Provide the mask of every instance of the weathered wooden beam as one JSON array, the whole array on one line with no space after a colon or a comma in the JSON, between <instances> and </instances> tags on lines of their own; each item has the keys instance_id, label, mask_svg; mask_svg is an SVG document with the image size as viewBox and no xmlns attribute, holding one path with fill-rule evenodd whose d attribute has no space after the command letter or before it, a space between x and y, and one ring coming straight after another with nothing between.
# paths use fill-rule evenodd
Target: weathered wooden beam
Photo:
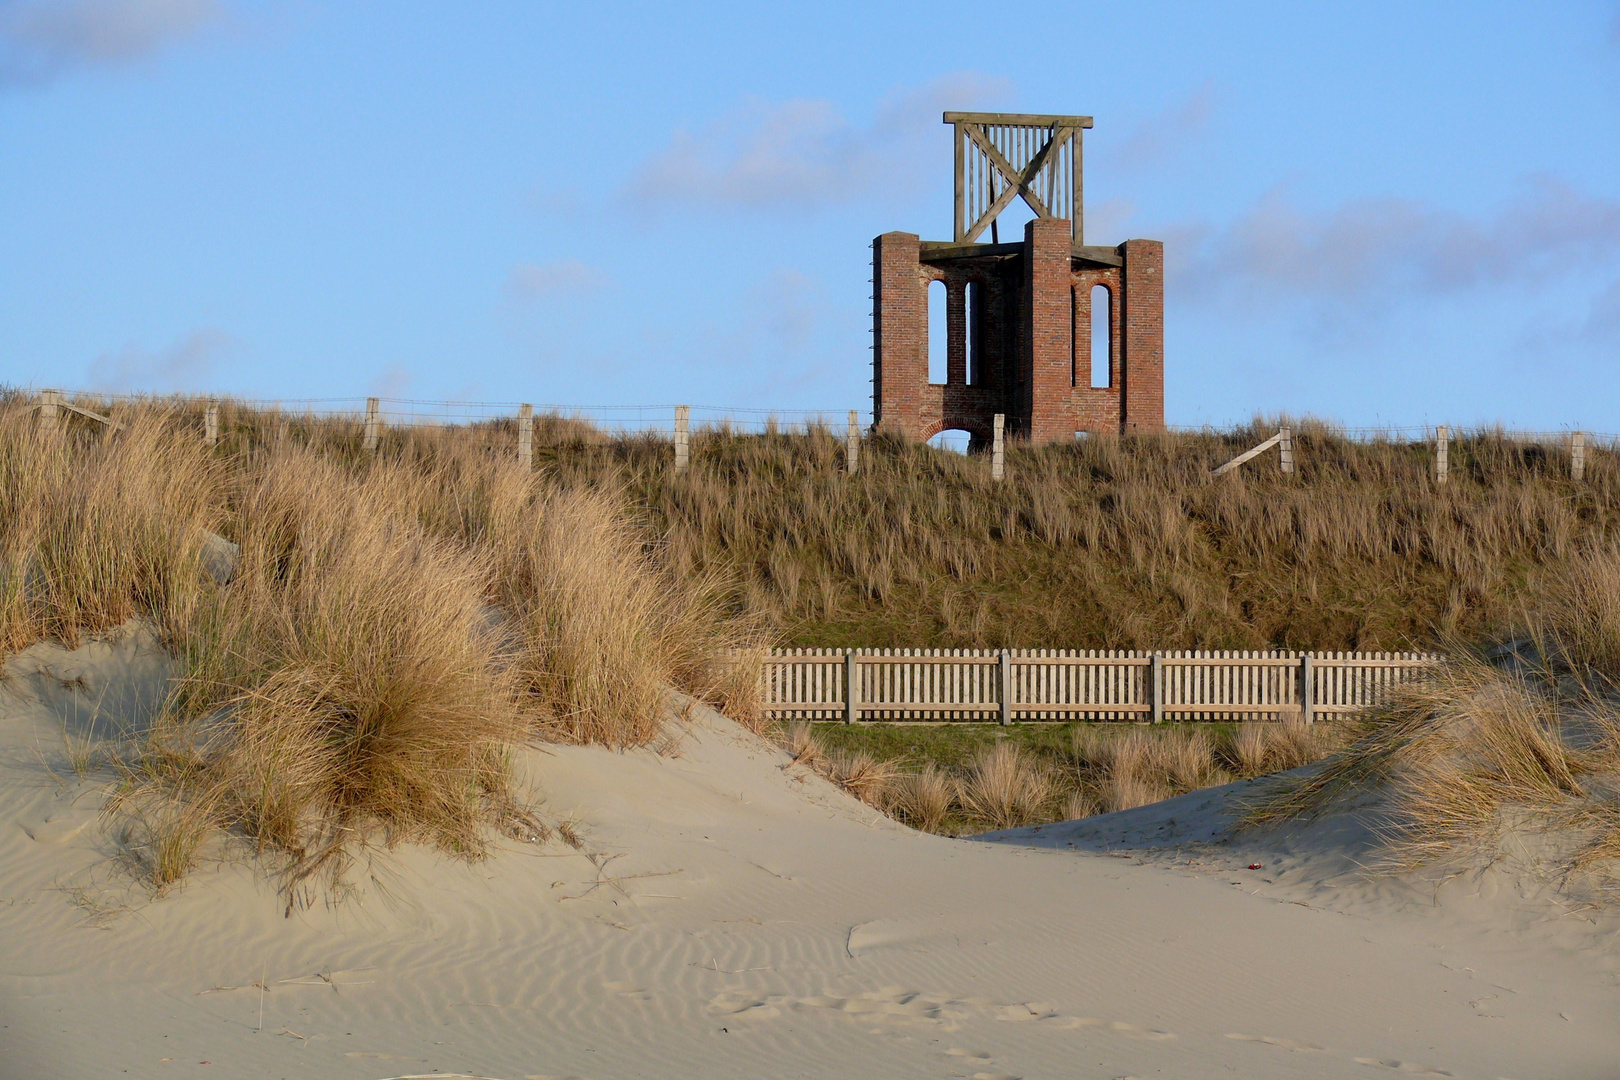
<instances>
[{"instance_id":1,"label":"weathered wooden beam","mask_svg":"<svg viewBox=\"0 0 1620 1080\"><path fill-rule=\"evenodd\" d=\"M1577 431L1571 434L1571 479L1578 482L1583 479L1585 467L1587 441L1585 432Z\"/></svg>"},{"instance_id":2,"label":"weathered wooden beam","mask_svg":"<svg viewBox=\"0 0 1620 1080\"><path fill-rule=\"evenodd\" d=\"M1001 244L979 243L963 243L940 241L922 241L919 245L919 258L925 262L942 261L947 259L973 257L995 257L1014 256L1022 253L1023 246L1022 242Z\"/></svg>"},{"instance_id":3,"label":"weathered wooden beam","mask_svg":"<svg viewBox=\"0 0 1620 1080\"><path fill-rule=\"evenodd\" d=\"M1222 475L1238 467L1280 443L1284 434L1280 430L1278 433L1254 447L1213 470L1212 475L1217 476Z\"/></svg>"},{"instance_id":4,"label":"weathered wooden beam","mask_svg":"<svg viewBox=\"0 0 1620 1080\"><path fill-rule=\"evenodd\" d=\"M943 122L949 124L966 123L1014 126L1051 127L1056 126L1093 128L1093 118L1089 116L1050 115L945 111L943 115Z\"/></svg>"},{"instance_id":5,"label":"weathered wooden beam","mask_svg":"<svg viewBox=\"0 0 1620 1080\"><path fill-rule=\"evenodd\" d=\"M1023 253L1023 242L996 244L982 242L960 243L953 241L920 241L919 246L920 261L931 263L963 258L986 258L1016 256ZM1112 246L1075 245L1072 250L1072 258L1098 264L1119 267L1125 262L1117 248Z\"/></svg>"},{"instance_id":6,"label":"weathered wooden beam","mask_svg":"<svg viewBox=\"0 0 1620 1080\"><path fill-rule=\"evenodd\" d=\"M1074 258L1110 266L1122 267L1124 260L1115 247L1101 246L1089 246L1077 243L1072 250Z\"/></svg>"},{"instance_id":7,"label":"weathered wooden beam","mask_svg":"<svg viewBox=\"0 0 1620 1080\"><path fill-rule=\"evenodd\" d=\"M77 414L101 423L112 430L122 430L123 426L109 417L65 400L59 391L54 389L41 390L40 400L33 408L38 409L41 426L53 428L59 423L60 414L63 410Z\"/></svg>"},{"instance_id":8,"label":"weathered wooden beam","mask_svg":"<svg viewBox=\"0 0 1620 1080\"><path fill-rule=\"evenodd\" d=\"M1435 477L1436 483L1442 485L1447 483L1449 471L1449 425L1439 425L1436 430L1436 444Z\"/></svg>"},{"instance_id":9,"label":"weathered wooden beam","mask_svg":"<svg viewBox=\"0 0 1620 1080\"><path fill-rule=\"evenodd\" d=\"M965 149L962 125L957 124L953 126L954 166L954 215L953 236L958 242L963 238L966 226L965 191Z\"/></svg>"},{"instance_id":10,"label":"weathered wooden beam","mask_svg":"<svg viewBox=\"0 0 1620 1080\"><path fill-rule=\"evenodd\" d=\"M859 458L860 436L858 414L858 410L848 410L848 426L846 436L846 462L848 474L853 475L858 471Z\"/></svg>"}]
</instances>

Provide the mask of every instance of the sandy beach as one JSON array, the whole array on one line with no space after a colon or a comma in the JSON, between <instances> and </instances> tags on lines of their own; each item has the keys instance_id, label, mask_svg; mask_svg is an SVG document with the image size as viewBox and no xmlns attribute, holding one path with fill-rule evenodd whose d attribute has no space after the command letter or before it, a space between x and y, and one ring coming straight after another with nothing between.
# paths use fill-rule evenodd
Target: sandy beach
<instances>
[{"instance_id":1,"label":"sandy beach","mask_svg":"<svg viewBox=\"0 0 1620 1080\"><path fill-rule=\"evenodd\" d=\"M127 883L99 814L107 779L70 772L65 748L114 722L138 725L163 684L167 662L149 639L129 635L70 653L47 644L12 658L0 727L0 1024L4 1077L389 1077L456 1074L489 1077L919 1077L1324 1076L1605 1077L1620 1057L1612 917L1562 907L1551 889L1509 863L1444 882L1369 877L1355 865L1367 839L1348 818L1276 835L1223 840L1232 789L1213 789L1126 813L966 840L923 835L885 819L718 714L694 706L658 752L563 746L526 752L523 769L553 816L576 819L584 849L506 842L497 856L473 865L408 847L373 852L344 898L317 894L291 911L260 863L228 847L161 900Z\"/></svg>"}]
</instances>

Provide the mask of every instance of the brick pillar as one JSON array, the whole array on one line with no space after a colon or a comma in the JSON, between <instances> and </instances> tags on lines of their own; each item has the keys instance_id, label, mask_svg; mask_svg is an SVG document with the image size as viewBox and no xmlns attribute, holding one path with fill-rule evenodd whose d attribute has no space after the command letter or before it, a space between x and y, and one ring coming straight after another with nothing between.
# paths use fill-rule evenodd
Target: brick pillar
<instances>
[{"instance_id":1,"label":"brick pillar","mask_svg":"<svg viewBox=\"0 0 1620 1080\"><path fill-rule=\"evenodd\" d=\"M919 237L915 234L891 231L874 239L873 286L874 420L880 428L915 438L922 437L922 391L928 386L928 359L924 349L926 326L926 296L920 280Z\"/></svg>"},{"instance_id":2,"label":"brick pillar","mask_svg":"<svg viewBox=\"0 0 1620 1080\"><path fill-rule=\"evenodd\" d=\"M1072 441L1076 430L1072 400L1071 369L1072 324L1071 287L1072 238L1070 221L1061 219L1035 219L1026 223L1025 232L1026 342L1027 356L1023 359L1030 374L1030 413L1026 433L1033 443Z\"/></svg>"},{"instance_id":3,"label":"brick pillar","mask_svg":"<svg viewBox=\"0 0 1620 1080\"><path fill-rule=\"evenodd\" d=\"M1120 297L1122 337L1121 365L1122 387L1122 428L1126 431L1158 430L1164 427L1164 371L1163 325L1164 319L1163 244L1152 240L1131 240L1120 246L1124 259Z\"/></svg>"}]
</instances>

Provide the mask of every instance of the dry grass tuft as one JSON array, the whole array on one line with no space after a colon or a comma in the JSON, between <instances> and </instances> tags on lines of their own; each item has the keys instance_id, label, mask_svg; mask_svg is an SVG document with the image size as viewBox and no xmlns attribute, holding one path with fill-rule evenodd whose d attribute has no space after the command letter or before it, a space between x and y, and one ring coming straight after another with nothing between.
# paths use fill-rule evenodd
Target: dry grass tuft
<instances>
[{"instance_id":1,"label":"dry grass tuft","mask_svg":"<svg viewBox=\"0 0 1620 1080\"><path fill-rule=\"evenodd\" d=\"M474 433L431 446L401 438L376 457L356 454L343 422L304 423L274 442L263 439L264 416L228 409L221 445L206 449L184 404L121 406L118 432L74 421L46 430L18 397L0 396L0 651L52 637L70 645L138 616L154 620L186 669L142 749L122 761L120 787L110 805L140 875L162 890L181 878L210 833L224 831L279 861L290 886L319 873L336 883L357 843L423 842L471 859L487 852L492 834L539 842L553 832L513 790L510 762L514 745L538 737L639 746L656 737L674 688L756 721L761 622L741 612L721 570L676 573L664 545L627 523L618 489L568 488L483 452ZM204 555L210 532L241 546L228 584Z\"/></svg>"},{"instance_id":2,"label":"dry grass tuft","mask_svg":"<svg viewBox=\"0 0 1620 1080\"><path fill-rule=\"evenodd\" d=\"M961 786L961 802L967 812L994 828L1009 828L1028 823L1040 816L1052 793L1053 787L1050 775L1014 743L1002 742L979 754L969 767Z\"/></svg>"},{"instance_id":3,"label":"dry grass tuft","mask_svg":"<svg viewBox=\"0 0 1620 1080\"><path fill-rule=\"evenodd\" d=\"M857 799L880 809L887 807L891 785L900 774L898 763L877 760L863 753L834 753L825 758L825 775Z\"/></svg>"},{"instance_id":4,"label":"dry grass tuft","mask_svg":"<svg viewBox=\"0 0 1620 1080\"><path fill-rule=\"evenodd\" d=\"M890 804L891 811L903 821L922 831L935 832L940 830L958 797L958 785L954 778L931 762L925 764L919 772L902 774L894 781Z\"/></svg>"}]
</instances>

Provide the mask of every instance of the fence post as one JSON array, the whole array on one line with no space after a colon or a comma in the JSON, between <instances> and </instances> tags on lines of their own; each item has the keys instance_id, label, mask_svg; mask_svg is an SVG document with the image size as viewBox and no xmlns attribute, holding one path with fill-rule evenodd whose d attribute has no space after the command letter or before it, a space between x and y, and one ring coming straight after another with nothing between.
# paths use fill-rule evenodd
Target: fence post
<instances>
[{"instance_id":1,"label":"fence post","mask_svg":"<svg viewBox=\"0 0 1620 1080\"><path fill-rule=\"evenodd\" d=\"M1149 670L1148 691L1151 708L1151 722L1155 724L1161 723L1163 719L1163 684L1162 655L1155 651L1151 656Z\"/></svg>"},{"instance_id":2,"label":"fence post","mask_svg":"<svg viewBox=\"0 0 1620 1080\"><path fill-rule=\"evenodd\" d=\"M380 399L376 397L367 397L363 441L363 450L368 453L376 453L380 440L380 424L379 413Z\"/></svg>"},{"instance_id":3,"label":"fence post","mask_svg":"<svg viewBox=\"0 0 1620 1080\"><path fill-rule=\"evenodd\" d=\"M676 472L684 471L689 463L689 424L690 406L678 404L675 408L674 427L674 467Z\"/></svg>"},{"instance_id":4,"label":"fence post","mask_svg":"<svg viewBox=\"0 0 1620 1080\"><path fill-rule=\"evenodd\" d=\"M1010 672L1011 667L1009 650L1003 649L999 651L999 686L1000 708L1000 723L1004 726L1011 724L1012 687Z\"/></svg>"},{"instance_id":5,"label":"fence post","mask_svg":"<svg viewBox=\"0 0 1620 1080\"><path fill-rule=\"evenodd\" d=\"M845 673L846 691L846 711L845 722L852 725L857 722L859 710L859 692L858 671L855 650L851 649L846 654L846 669Z\"/></svg>"},{"instance_id":6,"label":"fence post","mask_svg":"<svg viewBox=\"0 0 1620 1080\"><path fill-rule=\"evenodd\" d=\"M1577 482L1583 480L1586 454L1586 434L1581 431L1572 432L1571 441L1571 475L1573 480Z\"/></svg>"},{"instance_id":7,"label":"fence post","mask_svg":"<svg viewBox=\"0 0 1620 1080\"><path fill-rule=\"evenodd\" d=\"M1292 433L1289 427L1284 426L1279 431L1280 469L1283 474L1292 474L1295 470L1295 465L1292 442Z\"/></svg>"},{"instance_id":8,"label":"fence post","mask_svg":"<svg viewBox=\"0 0 1620 1080\"><path fill-rule=\"evenodd\" d=\"M212 447L217 444L218 438L219 407L217 401L210 401L207 406L205 414L205 429L203 442L207 446Z\"/></svg>"},{"instance_id":9,"label":"fence post","mask_svg":"<svg viewBox=\"0 0 1620 1080\"><path fill-rule=\"evenodd\" d=\"M1305 725L1314 724L1313 676L1310 652L1302 653L1300 661L1301 675L1301 688L1300 695L1301 717Z\"/></svg>"},{"instance_id":10,"label":"fence post","mask_svg":"<svg viewBox=\"0 0 1620 1080\"><path fill-rule=\"evenodd\" d=\"M858 410L849 410L848 417L848 427L846 437L846 455L847 471L850 475L854 475L858 468L860 439L859 431Z\"/></svg>"},{"instance_id":11,"label":"fence post","mask_svg":"<svg viewBox=\"0 0 1620 1080\"><path fill-rule=\"evenodd\" d=\"M61 410L59 406L60 394L57 389L42 389L40 395L39 418L39 425L48 430L55 430L58 425Z\"/></svg>"},{"instance_id":12,"label":"fence post","mask_svg":"<svg viewBox=\"0 0 1620 1080\"><path fill-rule=\"evenodd\" d=\"M1003 480L1004 473L1005 414L994 414L991 471L992 480Z\"/></svg>"},{"instance_id":13,"label":"fence post","mask_svg":"<svg viewBox=\"0 0 1620 1080\"><path fill-rule=\"evenodd\" d=\"M522 403L519 410L518 425L518 459L525 469L532 469L533 461L532 447L533 433L533 406L529 403Z\"/></svg>"},{"instance_id":14,"label":"fence post","mask_svg":"<svg viewBox=\"0 0 1620 1080\"><path fill-rule=\"evenodd\" d=\"M1436 483L1443 485L1447 482L1448 473L1449 441L1449 426L1441 425L1436 428L1436 452L1435 475Z\"/></svg>"}]
</instances>

